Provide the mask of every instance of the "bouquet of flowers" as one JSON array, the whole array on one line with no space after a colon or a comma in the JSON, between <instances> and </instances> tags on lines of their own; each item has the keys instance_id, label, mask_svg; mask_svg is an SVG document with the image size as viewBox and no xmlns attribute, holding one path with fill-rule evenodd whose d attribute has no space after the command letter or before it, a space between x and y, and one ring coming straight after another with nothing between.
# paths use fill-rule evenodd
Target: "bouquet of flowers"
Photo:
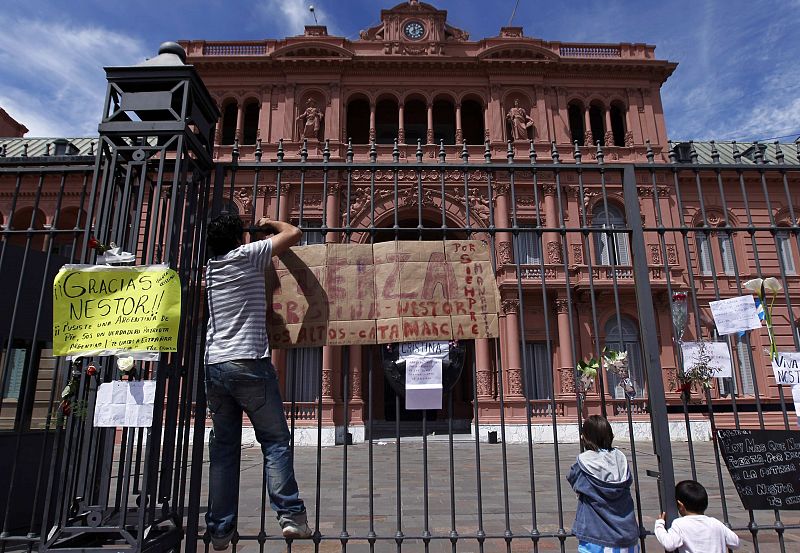
<instances>
[{"instance_id":1,"label":"bouquet of flowers","mask_svg":"<svg viewBox=\"0 0 800 553\"><path fill-rule=\"evenodd\" d=\"M693 365L686 367L678 374L679 388L685 400L690 396L693 385L698 384L705 390L711 388L711 380L718 370L710 365L712 357L707 350L706 342L702 340L699 343L697 357Z\"/></svg>"},{"instance_id":2,"label":"bouquet of flowers","mask_svg":"<svg viewBox=\"0 0 800 553\"><path fill-rule=\"evenodd\" d=\"M599 361L595 357L587 360L583 360L579 362L576 368L579 378L578 384L581 395L584 396L588 391L592 389L600 365Z\"/></svg>"}]
</instances>

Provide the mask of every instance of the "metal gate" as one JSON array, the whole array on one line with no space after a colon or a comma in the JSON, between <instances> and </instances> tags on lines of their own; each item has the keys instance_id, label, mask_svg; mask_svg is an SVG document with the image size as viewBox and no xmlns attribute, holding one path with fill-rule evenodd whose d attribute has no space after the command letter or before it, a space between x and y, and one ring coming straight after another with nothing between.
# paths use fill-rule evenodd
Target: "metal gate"
<instances>
[{"instance_id":1,"label":"metal gate","mask_svg":"<svg viewBox=\"0 0 800 553\"><path fill-rule=\"evenodd\" d=\"M2 395L0 413L6 447L2 548L85 551L113 544L117 550L210 549L202 518L206 503L206 409L202 383L204 230L211 214L236 210L251 226L260 215L293 222L305 231L306 241L372 243L385 240L472 238L488 242L502 296L501 338L471 343L462 382L445 396L446 409L413 417L385 385L376 347L356 346L275 352L292 434L295 469L315 533L312 541L285 543L271 517L258 448L242 447L238 528L234 550L563 551L577 547L571 529L576 501L564 477L579 450L579 427L586 414L603 414L612 421L619 446L631 462L642 550L659 548L649 531L662 509L675 516L674 482L686 478L700 479L712 496L709 513L726 521L746 539L745 551L793 551L800 525L790 511L743 511L712 436L716 428L795 428L790 393L770 380L763 332L727 337L733 360L733 375L707 389L681 387L680 341L717 338L706 308L711 300L750 293L743 285L752 276L777 276L784 286L773 307L779 348L800 349L797 318L798 161L778 145L686 144L648 148L649 164L607 164L613 149L527 143L468 145L285 143L233 147L230 161L210 162L216 110L196 73L162 52L161 63L109 70L109 92L98 142L79 145L88 156L54 156L49 147L8 153L0 161L3 224L0 275L10 301L3 327ZM156 420L149 431L94 429L89 422L97 384L115 377L112 361L97 358L98 378L87 375L88 360L71 364L51 356L49 341L50 278L65 261L90 261L89 238L122 245L143 263L164 262L179 271L183 287L180 350L141 368L158 386ZM629 353L631 378L627 392L615 376L599 371L592 389L585 390L575 366L583 359L601 357L604 346ZM61 389L73 373L81 384L69 413L59 409ZM685 328L677 322L685 299ZM18 505L32 504L21 518Z\"/></svg>"}]
</instances>

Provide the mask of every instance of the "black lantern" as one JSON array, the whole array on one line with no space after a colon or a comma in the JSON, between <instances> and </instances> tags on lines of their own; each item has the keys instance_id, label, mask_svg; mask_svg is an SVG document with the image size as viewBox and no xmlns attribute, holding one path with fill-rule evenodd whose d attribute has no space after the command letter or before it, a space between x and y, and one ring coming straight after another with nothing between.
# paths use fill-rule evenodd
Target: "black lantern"
<instances>
[{"instance_id":1,"label":"black lantern","mask_svg":"<svg viewBox=\"0 0 800 553\"><path fill-rule=\"evenodd\" d=\"M400 357L400 343L391 343L380 345L384 374L392 388L398 396L405 397L405 378L406 364L405 359ZM464 341L451 341L449 345L449 353L447 358L442 361L442 380L443 392L450 391L459 379L464 366L466 345Z\"/></svg>"}]
</instances>

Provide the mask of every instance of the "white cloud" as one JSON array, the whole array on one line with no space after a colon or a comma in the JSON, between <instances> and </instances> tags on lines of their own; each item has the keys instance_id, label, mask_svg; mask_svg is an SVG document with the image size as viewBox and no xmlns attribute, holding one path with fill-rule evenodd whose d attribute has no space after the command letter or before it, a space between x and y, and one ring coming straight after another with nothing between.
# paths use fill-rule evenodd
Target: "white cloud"
<instances>
[{"instance_id":1,"label":"white cloud","mask_svg":"<svg viewBox=\"0 0 800 553\"><path fill-rule=\"evenodd\" d=\"M314 24L314 15L309 11L309 7L313 4L317 20L320 25L327 25L329 33L334 35L339 34L335 23L331 17L324 8L320 7L319 3L312 0L262 0L256 6L257 11L262 18L275 24L276 30L280 30L278 37L299 35L303 34L305 25Z\"/></svg>"},{"instance_id":2,"label":"white cloud","mask_svg":"<svg viewBox=\"0 0 800 553\"><path fill-rule=\"evenodd\" d=\"M95 135L101 114L106 86L104 66L135 64L143 60L148 53L138 39L97 26L78 25L61 22L12 17L0 14L0 28L15 29L15 33L0 33L0 104L16 119L31 129L27 136L62 136Z\"/></svg>"}]
</instances>

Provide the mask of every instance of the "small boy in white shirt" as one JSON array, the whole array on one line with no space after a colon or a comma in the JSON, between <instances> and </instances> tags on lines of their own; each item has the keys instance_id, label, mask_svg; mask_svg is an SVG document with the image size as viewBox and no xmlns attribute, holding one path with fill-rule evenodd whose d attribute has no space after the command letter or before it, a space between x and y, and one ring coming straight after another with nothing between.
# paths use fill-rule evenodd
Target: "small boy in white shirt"
<instances>
[{"instance_id":1,"label":"small boy in white shirt","mask_svg":"<svg viewBox=\"0 0 800 553\"><path fill-rule=\"evenodd\" d=\"M678 507L681 517L673 522L669 530L665 529L665 512L655 523L654 534L662 546L668 551L677 551L681 553L726 553L728 548L735 549L739 547L739 537L719 520L703 515L708 506L708 496L704 487L699 483L693 480L686 480L677 484L675 493Z\"/></svg>"}]
</instances>

